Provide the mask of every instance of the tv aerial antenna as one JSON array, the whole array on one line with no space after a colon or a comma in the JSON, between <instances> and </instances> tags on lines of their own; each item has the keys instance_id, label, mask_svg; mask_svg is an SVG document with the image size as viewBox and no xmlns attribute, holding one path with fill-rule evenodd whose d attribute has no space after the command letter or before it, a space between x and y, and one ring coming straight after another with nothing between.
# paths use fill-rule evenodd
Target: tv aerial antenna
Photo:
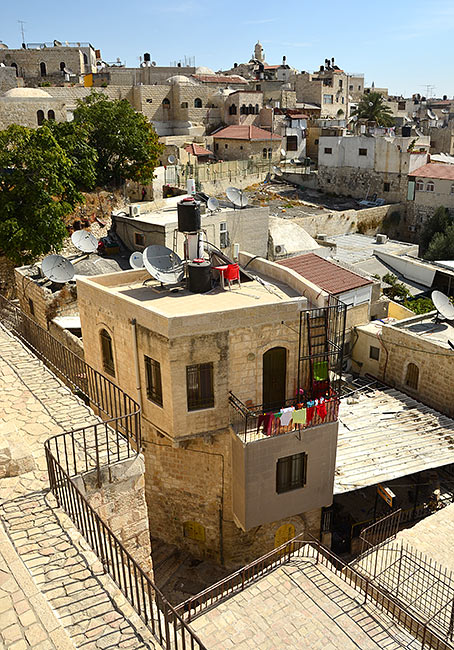
<instances>
[{"instance_id":1,"label":"tv aerial antenna","mask_svg":"<svg viewBox=\"0 0 454 650\"><path fill-rule=\"evenodd\" d=\"M88 254L96 251L98 246L98 239L90 232L82 230L74 232L71 236L72 243L82 252Z\"/></svg>"},{"instance_id":2,"label":"tv aerial antenna","mask_svg":"<svg viewBox=\"0 0 454 650\"><path fill-rule=\"evenodd\" d=\"M180 257L173 251L165 246L155 245L150 245L143 252L143 262L146 269L151 276L163 284L174 284L178 282L183 278L184 272L184 266Z\"/></svg>"},{"instance_id":3,"label":"tv aerial antenna","mask_svg":"<svg viewBox=\"0 0 454 650\"><path fill-rule=\"evenodd\" d=\"M219 203L218 199L214 197L210 197L207 202L207 206L208 210L212 213L218 210L219 208Z\"/></svg>"},{"instance_id":4,"label":"tv aerial antenna","mask_svg":"<svg viewBox=\"0 0 454 650\"><path fill-rule=\"evenodd\" d=\"M433 291L431 295L432 302L437 310L437 320L439 316L449 321L454 321L454 306L446 295L439 291Z\"/></svg>"},{"instance_id":5,"label":"tv aerial antenna","mask_svg":"<svg viewBox=\"0 0 454 650\"><path fill-rule=\"evenodd\" d=\"M17 21L20 25L21 32L22 38L22 44L25 45L25 37L24 26L26 23L26 21L21 20L17 20Z\"/></svg>"},{"instance_id":6,"label":"tv aerial antenna","mask_svg":"<svg viewBox=\"0 0 454 650\"><path fill-rule=\"evenodd\" d=\"M237 188L231 187L226 188L226 194L229 200L233 203L234 207L242 208L248 206L248 200L247 196L243 192L243 191Z\"/></svg>"},{"instance_id":7,"label":"tv aerial antenna","mask_svg":"<svg viewBox=\"0 0 454 650\"><path fill-rule=\"evenodd\" d=\"M130 256L129 261L131 268L135 269L139 269L144 268L144 266L143 253L139 251L134 251Z\"/></svg>"},{"instance_id":8,"label":"tv aerial antenna","mask_svg":"<svg viewBox=\"0 0 454 650\"><path fill-rule=\"evenodd\" d=\"M73 279L75 272L73 264L63 256L55 254L51 254L44 258L41 263L41 269L44 276L51 281L59 284L63 284Z\"/></svg>"}]
</instances>

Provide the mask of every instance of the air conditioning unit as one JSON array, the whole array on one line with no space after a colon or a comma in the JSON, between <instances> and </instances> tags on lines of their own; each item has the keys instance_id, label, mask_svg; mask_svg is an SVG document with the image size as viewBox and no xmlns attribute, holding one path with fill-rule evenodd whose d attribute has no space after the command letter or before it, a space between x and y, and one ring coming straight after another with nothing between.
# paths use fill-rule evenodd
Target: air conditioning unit
<instances>
[{"instance_id":1,"label":"air conditioning unit","mask_svg":"<svg viewBox=\"0 0 454 650\"><path fill-rule=\"evenodd\" d=\"M135 218L140 216L140 205L136 204L133 204L129 206L129 215L130 217Z\"/></svg>"},{"instance_id":2,"label":"air conditioning unit","mask_svg":"<svg viewBox=\"0 0 454 650\"><path fill-rule=\"evenodd\" d=\"M386 234L376 234L376 241L378 244L382 244L386 243L387 239L388 239Z\"/></svg>"},{"instance_id":3,"label":"air conditioning unit","mask_svg":"<svg viewBox=\"0 0 454 650\"><path fill-rule=\"evenodd\" d=\"M275 255L284 254L286 253L286 250L285 245L281 244L282 245L275 245L274 250Z\"/></svg>"}]
</instances>

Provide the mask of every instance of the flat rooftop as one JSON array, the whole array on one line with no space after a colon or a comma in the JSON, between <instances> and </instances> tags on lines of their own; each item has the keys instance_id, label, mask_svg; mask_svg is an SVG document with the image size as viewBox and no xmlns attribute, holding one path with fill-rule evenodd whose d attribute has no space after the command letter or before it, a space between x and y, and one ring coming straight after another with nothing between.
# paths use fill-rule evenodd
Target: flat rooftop
<instances>
[{"instance_id":1,"label":"flat rooftop","mask_svg":"<svg viewBox=\"0 0 454 650\"><path fill-rule=\"evenodd\" d=\"M401 392L390 388L363 390L341 400L339 412L339 422L338 441L334 487L334 494L340 494L385 482L414 473L454 463L454 420L430 408Z\"/></svg>"},{"instance_id":2,"label":"flat rooftop","mask_svg":"<svg viewBox=\"0 0 454 650\"><path fill-rule=\"evenodd\" d=\"M356 234L343 234L343 235L328 236L328 242L332 242L336 244L336 250L332 255L333 259L352 265L356 265L369 259L374 256L374 250L377 249L390 253L399 254L412 254L414 250L417 255L418 245L393 240L389 240L382 244L377 243L376 238L371 236Z\"/></svg>"},{"instance_id":3,"label":"flat rooftop","mask_svg":"<svg viewBox=\"0 0 454 650\"><path fill-rule=\"evenodd\" d=\"M440 320L436 319L437 312L435 311L418 316L406 319L392 324L394 328L406 331L408 333L441 346L450 350L452 349L447 341L451 341L454 345L454 322L445 320ZM453 363L454 361L454 350L453 352Z\"/></svg>"}]
</instances>

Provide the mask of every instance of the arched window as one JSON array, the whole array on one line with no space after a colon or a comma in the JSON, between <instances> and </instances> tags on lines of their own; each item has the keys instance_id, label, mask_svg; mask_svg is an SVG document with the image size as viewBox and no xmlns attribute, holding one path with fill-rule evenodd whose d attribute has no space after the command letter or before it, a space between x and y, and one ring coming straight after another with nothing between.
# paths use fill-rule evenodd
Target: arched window
<instances>
[{"instance_id":1,"label":"arched window","mask_svg":"<svg viewBox=\"0 0 454 650\"><path fill-rule=\"evenodd\" d=\"M38 110L37 113L37 122L38 126L42 125L44 121L45 117L44 115L44 111L40 110Z\"/></svg>"},{"instance_id":2,"label":"arched window","mask_svg":"<svg viewBox=\"0 0 454 650\"><path fill-rule=\"evenodd\" d=\"M194 101L194 107L197 108L202 108L202 100L200 98L196 98Z\"/></svg>"},{"instance_id":3,"label":"arched window","mask_svg":"<svg viewBox=\"0 0 454 650\"><path fill-rule=\"evenodd\" d=\"M272 157L272 148L268 148L268 158L271 159Z\"/></svg>"},{"instance_id":4,"label":"arched window","mask_svg":"<svg viewBox=\"0 0 454 650\"><path fill-rule=\"evenodd\" d=\"M236 115L237 113L237 108L235 104L231 104L229 108L229 114L232 115Z\"/></svg>"},{"instance_id":5,"label":"arched window","mask_svg":"<svg viewBox=\"0 0 454 650\"><path fill-rule=\"evenodd\" d=\"M434 183L431 181L429 181L426 186L426 191L429 192L433 192L434 190Z\"/></svg>"},{"instance_id":6,"label":"arched window","mask_svg":"<svg viewBox=\"0 0 454 650\"><path fill-rule=\"evenodd\" d=\"M162 105L164 109L170 109L170 100L168 98L164 98L162 101Z\"/></svg>"},{"instance_id":7,"label":"arched window","mask_svg":"<svg viewBox=\"0 0 454 650\"><path fill-rule=\"evenodd\" d=\"M252 104L249 104L248 109L248 114L254 114L254 109Z\"/></svg>"},{"instance_id":8,"label":"arched window","mask_svg":"<svg viewBox=\"0 0 454 650\"><path fill-rule=\"evenodd\" d=\"M259 106L257 103L255 106L255 114L257 114L258 116L259 112Z\"/></svg>"},{"instance_id":9,"label":"arched window","mask_svg":"<svg viewBox=\"0 0 454 650\"><path fill-rule=\"evenodd\" d=\"M419 368L413 363L409 363L407 367L406 372L405 385L412 389L417 390L418 386L419 376Z\"/></svg>"},{"instance_id":10,"label":"arched window","mask_svg":"<svg viewBox=\"0 0 454 650\"><path fill-rule=\"evenodd\" d=\"M47 115L47 119L50 120L55 120L55 112L53 110L49 110Z\"/></svg>"},{"instance_id":11,"label":"arched window","mask_svg":"<svg viewBox=\"0 0 454 650\"><path fill-rule=\"evenodd\" d=\"M451 194L454 194L454 182L451 186Z\"/></svg>"},{"instance_id":12,"label":"arched window","mask_svg":"<svg viewBox=\"0 0 454 650\"><path fill-rule=\"evenodd\" d=\"M41 62L40 65L40 75L43 77L47 75L47 71L46 64L43 62Z\"/></svg>"},{"instance_id":13,"label":"arched window","mask_svg":"<svg viewBox=\"0 0 454 650\"><path fill-rule=\"evenodd\" d=\"M419 191L423 191L424 189L424 184L422 180L418 179L416 182L416 190Z\"/></svg>"},{"instance_id":14,"label":"arched window","mask_svg":"<svg viewBox=\"0 0 454 650\"><path fill-rule=\"evenodd\" d=\"M115 376L115 367L113 354L113 350L112 339L109 333L104 329L100 333L101 348L102 354L102 359L104 371L113 376Z\"/></svg>"},{"instance_id":15,"label":"arched window","mask_svg":"<svg viewBox=\"0 0 454 650\"><path fill-rule=\"evenodd\" d=\"M66 67L66 65L64 61L63 61L61 62L60 63L60 71L64 71Z\"/></svg>"},{"instance_id":16,"label":"arched window","mask_svg":"<svg viewBox=\"0 0 454 650\"><path fill-rule=\"evenodd\" d=\"M243 104L240 109L240 114L247 114L247 109L246 105Z\"/></svg>"},{"instance_id":17,"label":"arched window","mask_svg":"<svg viewBox=\"0 0 454 650\"><path fill-rule=\"evenodd\" d=\"M263 148L262 155L263 159L267 159L267 148Z\"/></svg>"},{"instance_id":18,"label":"arched window","mask_svg":"<svg viewBox=\"0 0 454 650\"><path fill-rule=\"evenodd\" d=\"M18 67L16 63L14 62L9 65L14 68L15 68L16 74L16 78L18 75Z\"/></svg>"},{"instance_id":19,"label":"arched window","mask_svg":"<svg viewBox=\"0 0 454 650\"><path fill-rule=\"evenodd\" d=\"M188 107L188 102L182 102L181 104L181 108L187 109Z\"/></svg>"}]
</instances>

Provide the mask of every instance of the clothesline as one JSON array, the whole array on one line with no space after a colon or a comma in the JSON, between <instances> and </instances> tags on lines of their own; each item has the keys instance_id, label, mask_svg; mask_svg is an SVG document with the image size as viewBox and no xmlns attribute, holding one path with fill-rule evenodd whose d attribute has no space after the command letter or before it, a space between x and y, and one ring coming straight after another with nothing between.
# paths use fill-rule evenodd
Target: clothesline
<instances>
[{"instance_id":1,"label":"clothesline","mask_svg":"<svg viewBox=\"0 0 454 650\"><path fill-rule=\"evenodd\" d=\"M331 396L327 398L322 397L312 400L307 400L305 407L303 403L299 403L295 406L291 406L282 408L277 412L273 411L260 414L257 421L257 434L262 426L265 435L272 435L273 425L288 427L293 420L293 424L298 424L302 426L309 425L316 414L323 422L327 415L327 410L326 403L338 398L335 396Z\"/></svg>"}]
</instances>

